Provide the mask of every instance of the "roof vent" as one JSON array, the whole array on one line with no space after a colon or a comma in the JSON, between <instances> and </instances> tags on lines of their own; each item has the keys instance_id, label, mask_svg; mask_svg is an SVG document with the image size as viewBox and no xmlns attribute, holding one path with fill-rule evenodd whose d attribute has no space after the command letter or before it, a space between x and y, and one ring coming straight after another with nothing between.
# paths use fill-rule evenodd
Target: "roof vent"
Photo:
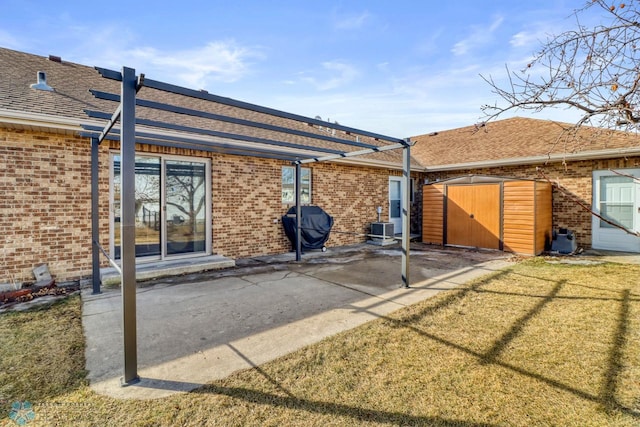
<instances>
[{"instance_id":1,"label":"roof vent","mask_svg":"<svg viewBox=\"0 0 640 427\"><path fill-rule=\"evenodd\" d=\"M54 89L47 84L46 73L43 71L38 71L37 74L37 83L33 84L30 85L30 87L37 90L50 91L54 91Z\"/></svg>"},{"instance_id":2,"label":"roof vent","mask_svg":"<svg viewBox=\"0 0 640 427\"><path fill-rule=\"evenodd\" d=\"M60 63L62 62L62 58L59 56L51 55L48 56L49 61Z\"/></svg>"}]
</instances>

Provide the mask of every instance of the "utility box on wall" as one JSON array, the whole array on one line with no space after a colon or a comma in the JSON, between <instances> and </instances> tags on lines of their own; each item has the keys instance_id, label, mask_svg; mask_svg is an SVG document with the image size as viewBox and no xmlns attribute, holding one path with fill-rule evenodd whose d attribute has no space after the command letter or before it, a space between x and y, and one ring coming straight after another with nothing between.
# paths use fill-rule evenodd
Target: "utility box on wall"
<instances>
[{"instance_id":1,"label":"utility box on wall","mask_svg":"<svg viewBox=\"0 0 640 427\"><path fill-rule=\"evenodd\" d=\"M423 243L494 249L529 255L538 255L550 246L552 227L552 189L548 182L497 177L473 175L429 184L423 186Z\"/></svg>"}]
</instances>

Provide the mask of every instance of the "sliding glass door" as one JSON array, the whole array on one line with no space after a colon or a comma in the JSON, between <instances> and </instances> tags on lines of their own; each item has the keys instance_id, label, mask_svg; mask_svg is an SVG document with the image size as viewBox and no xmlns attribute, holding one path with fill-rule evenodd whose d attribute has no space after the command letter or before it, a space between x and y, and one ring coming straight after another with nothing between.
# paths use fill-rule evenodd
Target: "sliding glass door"
<instances>
[{"instance_id":1,"label":"sliding glass door","mask_svg":"<svg viewBox=\"0 0 640 427\"><path fill-rule=\"evenodd\" d=\"M206 195L206 171L205 164L201 162L167 160L165 164L166 200L166 251L167 255L201 252L206 251L207 210Z\"/></svg>"},{"instance_id":2,"label":"sliding glass door","mask_svg":"<svg viewBox=\"0 0 640 427\"><path fill-rule=\"evenodd\" d=\"M210 223L209 164L203 160L137 155L135 162L136 256L141 258L158 259L174 256L207 253L210 247ZM111 252L116 259L120 259L120 214L121 210L120 197L120 155L112 155L111 227L112 243Z\"/></svg>"}]
</instances>

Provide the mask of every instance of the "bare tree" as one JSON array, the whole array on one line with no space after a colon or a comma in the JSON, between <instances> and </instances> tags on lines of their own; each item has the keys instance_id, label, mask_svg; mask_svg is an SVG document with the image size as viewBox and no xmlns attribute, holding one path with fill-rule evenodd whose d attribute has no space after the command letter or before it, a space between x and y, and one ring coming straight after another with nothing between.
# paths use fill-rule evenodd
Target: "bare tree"
<instances>
[{"instance_id":1,"label":"bare tree","mask_svg":"<svg viewBox=\"0 0 640 427\"><path fill-rule=\"evenodd\" d=\"M517 109L539 111L549 108L564 107L579 111L581 115L577 122L558 139L575 136L582 125L589 125L608 130L640 131L640 21L639 0L630 0L626 2L611 0L587 0L584 6L573 13L576 23L575 29L552 35L544 42L539 52L519 71L512 71L507 66L508 83L502 87L492 76L481 76L502 100L502 104L482 106L486 122L508 111ZM558 183L551 183L561 192L592 214L611 225L635 236L640 234L602 216L592 210L591 206L576 198ZM602 14L604 23L589 28L581 23L581 18L587 10L598 8ZM550 182L542 169L538 167L538 173ZM636 179L636 178L613 170L614 173Z\"/></svg>"},{"instance_id":2,"label":"bare tree","mask_svg":"<svg viewBox=\"0 0 640 427\"><path fill-rule=\"evenodd\" d=\"M503 100L502 104L482 106L487 122L509 110L519 109L538 111L552 107L568 107L582 113L575 125L575 130L584 124L610 129L640 131L640 12L638 8L640 0L614 3L610 0L588 0L584 7L573 12L577 28L557 35L551 35L530 62L523 65L523 70L513 71L507 67L508 82L503 87L490 76L481 76ZM601 8L604 24L588 27L581 24L581 17L587 9Z\"/></svg>"}]
</instances>

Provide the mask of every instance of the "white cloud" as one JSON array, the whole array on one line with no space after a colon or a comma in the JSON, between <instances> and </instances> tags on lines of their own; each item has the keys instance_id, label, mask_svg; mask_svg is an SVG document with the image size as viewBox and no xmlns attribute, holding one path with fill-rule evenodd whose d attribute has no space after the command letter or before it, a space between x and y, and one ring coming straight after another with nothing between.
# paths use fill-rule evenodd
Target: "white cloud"
<instances>
[{"instance_id":1,"label":"white cloud","mask_svg":"<svg viewBox=\"0 0 640 427\"><path fill-rule=\"evenodd\" d=\"M337 29L344 30L353 30L362 28L369 20L371 16L368 11L365 11L357 15L343 16L337 17L334 25Z\"/></svg>"},{"instance_id":2,"label":"white cloud","mask_svg":"<svg viewBox=\"0 0 640 427\"><path fill-rule=\"evenodd\" d=\"M354 66L343 62L331 61L322 63L322 66L327 76L323 78L313 77L302 77L302 81L303 81L312 85L319 91L326 91L336 89L344 86L353 81L360 73Z\"/></svg>"},{"instance_id":3,"label":"white cloud","mask_svg":"<svg viewBox=\"0 0 640 427\"><path fill-rule=\"evenodd\" d=\"M540 47L549 37L554 31L552 26L548 23L540 23L534 28L520 31L512 36L509 41L510 46L514 48L531 48L531 49Z\"/></svg>"},{"instance_id":4,"label":"white cloud","mask_svg":"<svg viewBox=\"0 0 640 427\"><path fill-rule=\"evenodd\" d=\"M85 64L119 69L123 66L133 67L139 72L145 73L148 77L194 88L206 88L214 82L230 83L240 80L251 73L253 61L264 58L262 52L257 48L241 45L233 40L225 40L211 41L201 46L191 47L183 49L164 49L140 44L137 35L115 28L104 27L97 32L87 32L85 28L76 27L74 30L78 35L86 33L85 42L80 46L76 46L69 59Z\"/></svg>"},{"instance_id":5,"label":"white cloud","mask_svg":"<svg viewBox=\"0 0 640 427\"><path fill-rule=\"evenodd\" d=\"M516 48L523 47L530 45L537 37L532 33L523 31L517 33L512 36L509 42L511 46Z\"/></svg>"},{"instance_id":6,"label":"white cloud","mask_svg":"<svg viewBox=\"0 0 640 427\"><path fill-rule=\"evenodd\" d=\"M133 58L141 60L155 68L169 70L176 75L178 79L190 86L204 87L211 81L233 82L239 80L249 72L249 61L259 55L251 49L238 45L232 41L218 41L209 43L204 46L180 51L162 51L152 48L137 49L126 53Z\"/></svg>"},{"instance_id":7,"label":"white cloud","mask_svg":"<svg viewBox=\"0 0 640 427\"><path fill-rule=\"evenodd\" d=\"M387 61L379 63L376 66L377 69L383 72L385 72L389 71L390 67L390 63Z\"/></svg>"},{"instance_id":8,"label":"white cloud","mask_svg":"<svg viewBox=\"0 0 640 427\"><path fill-rule=\"evenodd\" d=\"M401 74L390 77L393 81L382 84L349 85L339 91L321 92L313 92L309 90L300 90L289 95L275 94L267 101L276 108L312 117L319 115L324 118L328 117L345 125L397 137L404 137L476 124L482 116L481 105L492 102L493 97L489 88L478 75L478 68L474 66L465 68L437 69L416 67L412 69L390 70Z\"/></svg>"},{"instance_id":9,"label":"white cloud","mask_svg":"<svg viewBox=\"0 0 640 427\"><path fill-rule=\"evenodd\" d=\"M484 26L472 26L471 34L466 38L455 43L451 50L453 54L457 56L464 55L473 49L488 43L492 40L492 33L498 29L504 20L503 16L497 16L488 27Z\"/></svg>"}]
</instances>

